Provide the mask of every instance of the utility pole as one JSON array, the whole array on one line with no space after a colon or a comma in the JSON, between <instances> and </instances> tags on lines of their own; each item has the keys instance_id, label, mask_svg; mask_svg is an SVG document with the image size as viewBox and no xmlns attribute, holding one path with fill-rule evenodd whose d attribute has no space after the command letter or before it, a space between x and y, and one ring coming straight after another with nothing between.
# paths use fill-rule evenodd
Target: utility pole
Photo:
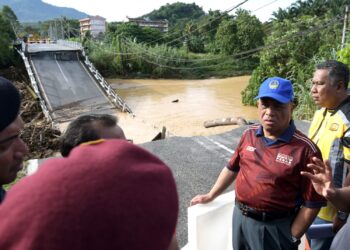
<instances>
[{"instance_id":1,"label":"utility pole","mask_svg":"<svg viewBox=\"0 0 350 250\"><path fill-rule=\"evenodd\" d=\"M54 19L55 31L55 39L58 40L58 35L57 24L56 19Z\"/></svg>"},{"instance_id":2,"label":"utility pole","mask_svg":"<svg viewBox=\"0 0 350 250\"><path fill-rule=\"evenodd\" d=\"M63 22L63 18L62 17L58 20L60 20L61 27L61 31L62 39L63 41L65 39L64 34Z\"/></svg>"},{"instance_id":3,"label":"utility pole","mask_svg":"<svg viewBox=\"0 0 350 250\"><path fill-rule=\"evenodd\" d=\"M70 39L70 26L69 21L68 19L67 25L68 35L68 39Z\"/></svg>"},{"instance_id":4,"label":"utility pole","mask_svg":"<svg viewBox=\"0 0 350 250\"><path fill-rule=\"evenodd\" d=\"M347 25L348 19L349 9L347 5L345 9L345 14L343 28L342 35L341 48L342 50L345 46L346 42L346 35Z\"/></svg>"}]
</instances>

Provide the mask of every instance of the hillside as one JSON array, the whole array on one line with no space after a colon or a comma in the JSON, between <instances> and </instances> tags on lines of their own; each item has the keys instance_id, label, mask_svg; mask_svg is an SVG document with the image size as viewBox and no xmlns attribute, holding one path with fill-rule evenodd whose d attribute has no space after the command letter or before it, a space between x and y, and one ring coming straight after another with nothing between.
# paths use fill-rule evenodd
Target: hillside
<instances>
[{"instance_id":1,"label":"hillside","mask_svg":"<svg viewBox=\"0 0 350 250\"><path fill-rule=\"evenodd\" d=\"M35 22L49 20L55 18L64 16L71 19L80 19L88 16L88 14L75 10L77 9L63 7L59 7L49 4L45 3L40 0L0 0L0 9L4 5L8 5L15 13L17 17L20 22Z\"/></svg>"}]
</instances>

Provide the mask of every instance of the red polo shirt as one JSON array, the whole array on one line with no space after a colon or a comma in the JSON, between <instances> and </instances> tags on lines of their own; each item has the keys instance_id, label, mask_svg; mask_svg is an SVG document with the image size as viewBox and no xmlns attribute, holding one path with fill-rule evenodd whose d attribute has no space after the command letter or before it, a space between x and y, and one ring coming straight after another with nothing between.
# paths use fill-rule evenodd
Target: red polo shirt
<instances>
[{"instance_id":1,"label":"red polo shirt","mask_svg":"<svg viewBox=\"0 0 350 250\"><path fill-rule=\"evenodd\" d=\"M227 167L230 170L238 173L235 186L236 198L241 202L251 207L264 211L278 212L289 211L300 205L313 208L317 208L325 205L326 203L324 198L316 193L309 179L300 175L300 171L310 171L306 166L311 160L315 156L322 159L321 153L315 144L303 134L295 128L293 122L289 128L290 138L284 139L272 144L263 141L264 137L257 133L261 129L261 125L254 125L248 128L242 135L240 142Z\"/></svg>"}]
</instances>

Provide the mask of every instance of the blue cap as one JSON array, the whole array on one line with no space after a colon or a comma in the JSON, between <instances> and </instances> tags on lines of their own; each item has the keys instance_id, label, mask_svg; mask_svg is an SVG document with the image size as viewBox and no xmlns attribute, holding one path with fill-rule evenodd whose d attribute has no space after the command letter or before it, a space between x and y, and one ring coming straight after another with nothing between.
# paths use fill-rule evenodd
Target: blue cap
<instances>
[{"instance_id":1,"label":"blue cap","mask_svg":"<svg viewBox=\"0 0 350 250\"><path fill-rule=\"evenodd\" d=\"M259 93L257 97L254 98L254 100L260 99L261 98L268 97L273 99L281 103L288 103L292 101L293 101L294 97L292 82L286 79L285 79L278 77L272 77L267 79L261 84L261 85L259 89Z\"/></svg>"}]
</instances>

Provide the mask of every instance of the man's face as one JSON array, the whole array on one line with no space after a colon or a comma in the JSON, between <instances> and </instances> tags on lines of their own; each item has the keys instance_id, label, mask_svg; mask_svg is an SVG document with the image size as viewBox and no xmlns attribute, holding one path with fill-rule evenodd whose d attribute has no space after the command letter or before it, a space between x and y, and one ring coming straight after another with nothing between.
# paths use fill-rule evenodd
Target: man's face
<instances>
[{"instance_id":1,"label":"man's face","mask_svg":"<svg viewBox=\"0 0 350 250\"><path fill-rule=\"evenodd\" d=\"M267 137L271 139L275 139L279 137L289 126L290 121L292 118L292 114L293 104L291 103L283 104L271 98L262 98L258 100L258 113L259 119L263 127L265 137Z\"/></svg>"},{"instance_id":2,"label":"man's face","mask_svg":"<svg viewBox=\"0 0 350 250\"><path fill-rule=\"evenodd\" d=\"M28 149L26 145L20 137L20 134L24 126L22 119L18 115L17 119L2 131L0 133L0 185L7 184L13 181L16 177L18 172L22 169L24 156L28 153Z\"/></svg>"},{"instance_id":3,"label":"man's face","mask_svg":"<svg viewBox=\"0 0 350 250\"><path fill-rule=\"evenodd\" d=\"M316 105L327 108L331 109L335 108L339 105L339 101L342 100L340 95L339 97L339 93L343 93L344 92L340 89L341 87L339 83L332 84L331 80L329 77L329 70L327 69L319 69L314 72L313 78L312 80L311 95Z\"/></svg>"}]
</instances>

